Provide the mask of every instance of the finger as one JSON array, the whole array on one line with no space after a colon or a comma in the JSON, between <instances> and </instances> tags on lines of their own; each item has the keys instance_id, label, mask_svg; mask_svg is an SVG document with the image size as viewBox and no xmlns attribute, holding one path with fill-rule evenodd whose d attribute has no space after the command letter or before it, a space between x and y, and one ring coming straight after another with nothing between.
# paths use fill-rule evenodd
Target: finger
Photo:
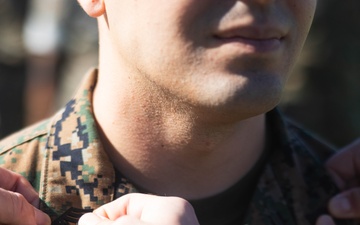
<instances>
[{"instance_id":1,"label":"finger","mask_svg":"<svg viewBox=\"0 0 360 225\"><path fill-rule=\"evenodd\" d=\"M151 195L139 194L128 194L95 210L94 213L101 216L117 222L127 220L136 220L140 223L159 224L176 224L197 225L199 224L193 208L190 203L183 199L176 197L163 197Z\"/></svg>"},{"instance_id":2,"label":"finger","mask_svg":"<svg viewBox=\"0 0 360 225\"><path fill-rule=\"evenodd\" d=\"M323 215L319 217L316 222L316 225L335 225L335 223L333 219L328 215Z\"/></svg>"},{"instance_id":3,"label":"finger","mask_svg":"<svg viewBox=\"0 0 360 225\"><path fill-rule=\"evenodd\" d=\"M136 201L135 199L137 198L137 194L128 194L116 199L116 200L102 206L94 211L94 214L101 217L107 218L111 220L115 220L130 213L130 210L128 210L130 203L130 201ZM142 199L142 203L144 203L146 198L144 194L144 199ZM137 214L133 215L136 216L140 217L141 212L140 214L135 213ZM141 210L142 209L138 210L141 211Z\"/></svg>"},{"instance_id":4,"label":"finger","mask_svg":"<svg viewBox=\"0 0 360 225\"><path fill-rule=\"evenodd\" d=\"M115 220L126 215L129 215L136 218L144 218L148 215L153 213L156 208L159 208L159 210L167 210L172 211L178 213L184 213L195 214L192 212L193 208L186 200L180 198L174 197L163 197L151 195L144 194L132 193L123 196L95 210L94 213L102 217L108 218L111 220Z\"/></svg>"},{"instance_id":5,"label":"finger","mask_svg":"<svg viewBox=\"0 0 360 225\"><path fill-rule=\"evenodd\" d=\"M96 213L87 213L82 216L78 222L78 225L146 225L137 219L133 217L129 216L123 216L114 221L108 219L95 214Z\"/></svg>"},{"instance_id":6,"label":"finger","mask_svg":"<svg viewBox=\"0 0 360 225\"><path fill-rule=\"evenodd\" d=\"M106 223L111 221L110 220L106 220L97 215L93 213L87 213L80 217L80 218L78 222L78 225L98 225L103 224L101 225L110 224L112 223Z\"/></svg>"},{"instance_id":7,"label":"finger","mask_svg":"<svg viewBox=\"0 0 360 225\"><path fill-rule=\"evenodd\" d=\"M24 197L24 196L18 193L5 190L0 188L0 224L19 225L50 225L50 218L44 213L37 209L28 202Z\"/></svg>"},{"instance_id":8,"label":"finger","mask_svg":"<svg viewBox=\"0 0 360 225\"><path fill-rule=\"evenodd\" d=\"M34 207L33 206L34 211L35 219L37 225L49 225L51 224L51 220L49 216L40 210Z\"/></svg>"},{"instance_id":9,"label":"finger","mask_svg":"<svg viewBox=\"0 0 360 225\"><path fill-rule=\"evenodd\" d=\"M360 185L356 178L360 172L360 139L358 139L352 143L344 148L332 157L326 162L326 166L332 176L333 176L334 180L340 189L344 190L346 188Z\"/></svg>"},{"instance_id":10,"label":"finger","mask_svg":"<svg viewBox=\"0 0 360 225\"><path fill-rule=\"evenodd\" d=\"M347 218L351 219L360 218L360 188L355 188L348 190L337 195L330 200L329 205L329 210L332 215L337 218Z\"/></svg>"},{"instance_id":11,"label":"finger","mask_svg":"<svg viewBox=\"0 0 360 225\"><path fill-rule=\"evenodd\" d=\"M32 186L25 178L18 174L0 167L0 188L22 194L29 203L36 207L38 207L39 203L39 198L37 193Z\"/></svg>"}]
</instances>

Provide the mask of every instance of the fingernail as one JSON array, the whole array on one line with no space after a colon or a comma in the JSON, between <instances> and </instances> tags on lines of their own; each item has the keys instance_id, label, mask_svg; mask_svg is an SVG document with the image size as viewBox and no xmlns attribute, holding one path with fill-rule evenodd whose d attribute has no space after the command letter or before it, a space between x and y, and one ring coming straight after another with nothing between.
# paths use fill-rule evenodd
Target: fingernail
<instances>
[{"instance_id":1,"label":"fingernail","mask_svg":"<svg viewBox=\"0 0 360 225\"><path fill-rule=\"evenodd\" d=\"M51 222L50 217L46 214L39 210L35 208L35 219L37 224L40 225L49 225Z\"/></svg>"},{"instance_id":2,"label":"fingernail","mask_svg":"<svg viewBox=\"0 0 360 225\"><path fill-rule=\"evenodd\" d=\"M350 212L351 210L351 206L350 202L347 198L342 196L337 196L339 197L335 197L332 201L331 199L330 205L330 209L331 208L335 211L340 212L338 213L343 213Z\"/></svg>"},{"instance_id":3,"label":"fingernail","mask_svg":"<svg viewBox=\"0 0 360 225\"><path fill-rule=\"evenodd\" d=\"M332 218L328 215L322 215L321 218L320 216L316 222L316 225L335 225L335 224Z\"/></svg>"}]
</instances>

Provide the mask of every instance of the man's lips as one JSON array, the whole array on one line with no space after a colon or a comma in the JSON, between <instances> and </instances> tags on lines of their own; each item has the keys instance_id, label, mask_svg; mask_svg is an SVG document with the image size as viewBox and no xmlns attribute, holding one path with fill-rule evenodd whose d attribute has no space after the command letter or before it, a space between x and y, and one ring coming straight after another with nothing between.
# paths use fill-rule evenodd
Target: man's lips
<instances>
[{"instance_id":1,"label":"man's lips","mask_svg":"<svg viewBox=\"0 0 360 225\"><path fill-rule=\"evenodd\" d=\"M266 28L248 27L243 27L237 28L228 29L221 31L217 32L213 37L222 44L236 44L240 45L249 51L260 52L262 53L274 51L280 48L286 32L283 32L279 29L267 27Z\"/></svg>"},{"instance_id":2,"label":"man's lips","mask_svg":"<svg viewBox=\"0 0 360 225\"><path fill-rule=\"evenodd\" d=\"M281 38L268 38L262 39L250 38L238 36L224 38L215 36L215 37L220 43L227 44L241 44L248 49L251 49L256 52L267 52L274 51L280 48L282 40Z\"/></svg>"}]
</instances>

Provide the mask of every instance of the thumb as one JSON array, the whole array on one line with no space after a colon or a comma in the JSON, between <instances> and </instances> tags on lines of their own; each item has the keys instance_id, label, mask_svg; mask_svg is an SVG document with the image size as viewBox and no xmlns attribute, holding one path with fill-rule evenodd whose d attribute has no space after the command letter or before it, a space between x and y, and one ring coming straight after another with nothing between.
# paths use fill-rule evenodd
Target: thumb
<instances>
[{"instance_id":1,"label":"thumb","mask_svg":"<svg viewBox=\"0 0 360 225\"><path fill-rule=\"evenodd\" d=\"M354 188L343 192L337 195L330 200L329 205L329 210L333 216L337 217L338 218L360 218L360 188Z\"/></svg>"}]
</instances>

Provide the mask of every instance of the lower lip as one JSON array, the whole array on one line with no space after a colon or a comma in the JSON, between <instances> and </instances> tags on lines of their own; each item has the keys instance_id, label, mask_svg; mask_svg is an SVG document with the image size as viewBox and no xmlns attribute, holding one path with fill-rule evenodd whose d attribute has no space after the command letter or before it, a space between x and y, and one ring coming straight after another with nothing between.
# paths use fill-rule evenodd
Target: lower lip
<instances>
[{"instance_id":1,"label":"lower lip","mask_svg":"<svg viewBox=\"0 0 360 225\"><path fill-rule=\"evenodd\" d=\"M223 44L231 44L240 45L243 49L245 52L262 53L266 53L273 52L281 48L282 39L275 38L265 39L253 39L240 37L228 38L216 37L217 41L218 40Z\"/></svg>"}]
</instances>

